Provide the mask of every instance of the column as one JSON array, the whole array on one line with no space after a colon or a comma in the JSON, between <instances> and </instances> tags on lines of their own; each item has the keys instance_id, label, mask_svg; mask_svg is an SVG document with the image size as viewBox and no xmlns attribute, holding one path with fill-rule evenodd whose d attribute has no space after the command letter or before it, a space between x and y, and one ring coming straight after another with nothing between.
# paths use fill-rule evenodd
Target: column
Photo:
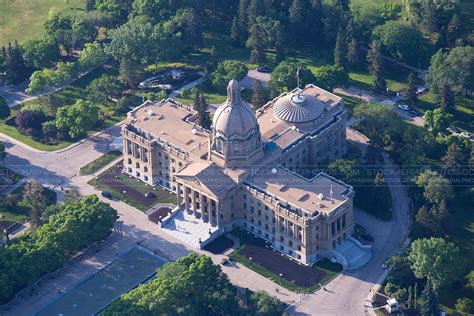
<instances>
[{"instance_id":1,"label":"column","mask_svg":"<svg viewBox=\"0 0 474 316\"><path fill-rule=\"evenodd\" d=\"M187 187L185 187L184 190L185 207L185 211L188 211L189 209L189 188Z\"/></svg>"},{"instance_id":2,"label":"column","mask_svg":"<svg viewBox=\"0 0 474 316\"><path fill-rule=\"evenodd\" d=\"M214 208L213 205L213 201L215 200L209 200L208 215L208 219L210 224L212 225L213 223L212 212Z\"/></svg>"},{"instance_id":3,"label":"column","mask_svg":"<svg viewBox=\"0 0 474 316\"><path fill-rule=\"evenodd\" d=\"M191 190L191 194L192 206L193 215L195 216L196 208L196 201L195 192L197 191Z\"/></svg>"},{"instance_id":4,"label":"column","mask_svg":"<svg viewBox=\"0 0 474 316\"><path fill-rule=\"evenodd\" d=\"M177 205L180 206L181 204L181 198L180 189L180 185L178 181L177 183Z\"/></svg>"}]
</instances>

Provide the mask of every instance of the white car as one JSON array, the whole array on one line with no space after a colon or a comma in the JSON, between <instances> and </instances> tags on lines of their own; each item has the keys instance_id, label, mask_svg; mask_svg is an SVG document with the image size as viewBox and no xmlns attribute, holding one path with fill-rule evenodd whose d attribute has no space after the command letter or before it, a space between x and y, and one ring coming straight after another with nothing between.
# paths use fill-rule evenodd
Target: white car
<instances>
[{"instance_id":1,"label":"white car","mask_svg":"<svg viewBox=\"0 0 474 316\"><path fill-rule=\"evenodd\" d=\"M403 104L399 104L398 107L400 109L406 111L408 111L409 107L407 105Z\"/></svg>"},{"instance_id":2,"label":"white car","mask_svg":"<svg viewBox=\"0 0 474 316\"><path fill-rule=\"evenodd\" d=\"M459 134L464 137L469 138L471 137L471 134L468 132L464 131Z\"/></svg>"}]
</instances>

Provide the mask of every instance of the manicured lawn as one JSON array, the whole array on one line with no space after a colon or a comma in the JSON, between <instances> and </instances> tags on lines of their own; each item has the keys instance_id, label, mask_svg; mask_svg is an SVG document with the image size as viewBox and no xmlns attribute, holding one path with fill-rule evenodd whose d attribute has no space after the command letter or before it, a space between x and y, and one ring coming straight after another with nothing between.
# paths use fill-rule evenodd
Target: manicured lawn
<instances>
[{"instance_id":1,"label":"manicured lawn","mask_svg":"<svg viewBox=\"0 0 474 316\"><path fill-rule=\"evenodd\" d=\"M122 201L142 211L146 211L158 203L169 203L176 204L176 195L160 187L153 187L129 176L122 173L122 162L119 163L92 180L88 183L101 190L109 192L113 197ZM156 197L146 197L145 194L152 192Z\"/></svg>"},{"instance_id":2,"label":"manicured lawn","mask_svg":"<svg viewBox=\"0 0 474 316\"><path fill-rule=\"evenodd\" d=\"M123 154L119 151L114 150L107 153L93 161L88 164L80 169L80 174L83 175L88 175L92 174L96 172Z\"/></svg>"},{"instance_id":3,"label":"manicured lawn","mask_svg":"<svg viewBox=\"0 0 474 316\"><path fill-rule=\"evenodd\" d=\"M453 125L460 128L468 131L472 133L474 132L474 97L461 95L456 98L456 102L454 116L454 120ZM438 103L435 93L429 92L419 97L420 101L418 107L423 110L432 110L438 107Z\"/></svg>"},{"instance_id":4,"label":"manicured lawn","mask_svg":"<svg viewBox=\"0 0 474 316\"><path fill-rule=\"evenodd\" d=\"M13 42L16 38L21 43L30 39L38 39L42 37L44 33L43 23L47 19L49 11L53 7L60 11L72 14L77 14L84 11L85 4L86 0L19 0L15 1L9 0L0 0L0 46L7 45L9 41Z\"/></svg>"},{"instance_id":5,"label":"manicured lawn","mask_svg":"<svg viewBox=\"0 0 474 316\"><path fill-rule=\"evenodd\" d=\"M59 91L55 92L58 102L62 106L69 106L74 104L77 100L86 98L87 95L86 88L90 82L99 77L104 73L111 74L116 74L117 70L113 68L106 70L102 68L99 68L82 77ZM34 140L29 136L21 134L16 127L4 123L8 120L12 118L21 107L21 106L14 108L10 117L6 119L0 120L0 132L5 134L33 148L44 151L53 151L63 149L81 139L77 139L69 141L63 141L55 145L47 145ZM102 125L97 126L88 132L87 136L93 135L95 133L122 121L127 116L124 114L117 115L113 115L104 121ZM45 110L48 114L51 111L45 102L47 97L41 97L37 99L25 102L24 104L40 104ZM110 113L112 109L110 104L96 104L104 113Z\"/></svg>"},{"instance_id":6,"label":"manicured lawn","mask_svg":"<svg viewBox=\"0 0 474 316\"><path fill-rule=\"evenodd\" d=\"M313 292L329 281L342 270L342 266L338 264L333 264L329 260L323 259L319 260L315 265L308 267L290 259L271 248L269 243L262 239L240 228L236 228L231 233L240 239L240 247L235 251L230 254L230 257L249 268L280 285L292 291L299 292Z\"/></svg>"},{"instance_id":7,"label":"manicured lawn","mask_svg":"<svg viewBox=\"0 0 474 316\"><path fill-rule=\"evenodd\" d=\"M366 73L362 73L350 72L349 76L355 86L361 87L362 89L371 90L370 86L372 85L373 80L372 76ZM407 85L402 78L386 78L387 86L391 92L397 92L401 91L407 87Z\"/></svg>"},{"instance_id":8,"label":"manicured lawn","mask_svg":"<svg viewBox=\"0 0 474 316\"><path fill-rule=\"evenodd\" d=\"M29 217L30 209L28 205L26 205L22 202L23 196L23 191L25 186L24 184L18 188L14 191L8 195L8 200L11 201L12 207L7 207L5 211L0 213L2 216L0 220L4 220L22 223L26 221ZM53 191L45 187L43 195L45 196L47 205L51 205L56 204L56 192ZM0 194L0 198L4 198L4 196Z\"/></svg>"}]
</instances>

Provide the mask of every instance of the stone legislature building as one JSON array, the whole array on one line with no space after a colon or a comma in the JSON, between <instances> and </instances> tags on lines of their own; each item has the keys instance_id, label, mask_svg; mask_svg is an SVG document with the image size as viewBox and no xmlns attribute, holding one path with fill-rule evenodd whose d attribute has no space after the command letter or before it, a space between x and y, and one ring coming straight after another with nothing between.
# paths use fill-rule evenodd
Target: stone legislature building
<instances>
[{"instance_id":1,"label":"stone legislature building","mask_svg":"<svg viewBox=\"0 0 474 316\"><path fill-rule=\"evenodd\" d=\"M282 94L255 112L249 104L241 99L239 81L233 80L228 84L226 101L215 110L210 131L197 125L198 115L193 109L171 99L156 102L148 101L128 113L128 120L122 131L124 146L124 172L151 185L161 185L177 193L179 210L192 214L200 221L209 223L221 232L230 231L234 226L239 226L271 242L275 249L304 264L314 263L322 256L330 256L331 251L351 235L353 227L353 200L354 192L352 187L322 172L310 174L320 163L340 158L346 151L346 113L342 99L318 87L311 85Z\"/></svg>"}]
</instances>

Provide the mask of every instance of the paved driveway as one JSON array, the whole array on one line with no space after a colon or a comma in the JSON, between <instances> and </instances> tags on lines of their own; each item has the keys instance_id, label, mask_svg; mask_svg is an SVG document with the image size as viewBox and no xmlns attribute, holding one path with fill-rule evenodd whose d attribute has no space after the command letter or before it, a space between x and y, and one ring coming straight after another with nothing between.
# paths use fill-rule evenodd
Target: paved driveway
<instances>
[{"instance_id":1,"label":"paved driveway","mask_svg":"<svg viewBox=\"0 0 474 316\"><path fill-rule=\"evenodd\" d=\"M305 297L290 310L294 315L363 315L366 309L363 305L374 285L380 284L384 271L381 267L382 262L389 256L394 254L402 243L408 230L409 216L408 194L406 188L400 184L399 179L393 172L397 168L390 159L386 158L387 181L392 194L394 214L391 222L370 224L370 227L380 225L380 231L384 233L375 241L373 258L366 267L354 271L342 273L326 286L329 291L319 291ZM13 315L29 315L57 297L57 290L67 290L114 259L117 253L122 253L138 242L167 258L173 260L193 250L162 232L155 223L148 221L145 214L120 201L108 201L120 214L122 238L86 260L76 263L68 270L57 278L44 284L29 297L24 297L9 313ZM43 183L54 183L58 185L78 187L83 194L98 194L99 192L86 183L92 176L78 176L79 168L95 159L108 150L108 143L119 135L120 130L117 125L101 134L93 137L71 148L57 152L39 152L0 135L0 140L6 141L8 155L5 163L10 167L28 171L28 176L37 178ZM271 281L240 265L222 267L234 284L254 290L264 290L286 302L298 301L299 295L282 288ZM368 139L348 128L348 139L364 148ZM356 220L369 221L363 214L356 211ZM210 255L216 264L222 256Z\"/></svg>"}]
</instances>

